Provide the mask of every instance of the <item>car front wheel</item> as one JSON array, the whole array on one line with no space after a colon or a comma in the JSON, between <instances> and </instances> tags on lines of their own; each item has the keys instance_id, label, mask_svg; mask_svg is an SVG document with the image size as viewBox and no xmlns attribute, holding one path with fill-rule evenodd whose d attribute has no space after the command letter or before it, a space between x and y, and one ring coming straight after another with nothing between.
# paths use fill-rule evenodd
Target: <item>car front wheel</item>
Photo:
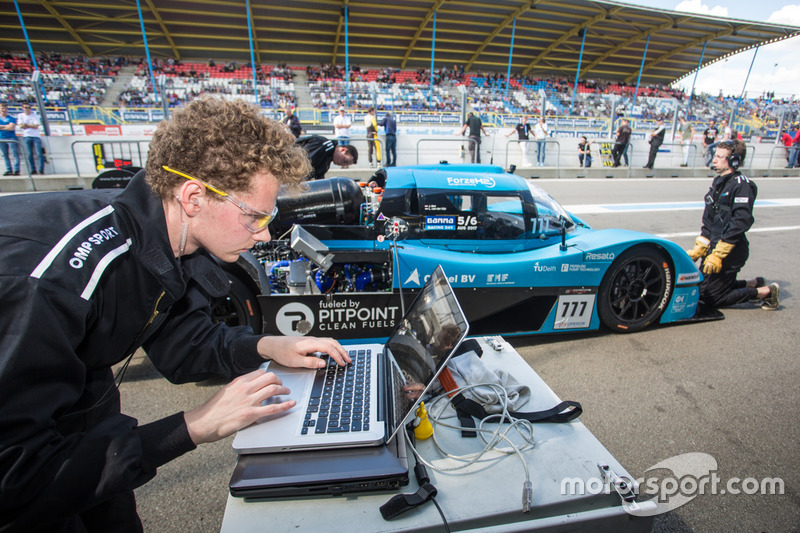
<instances>
[{"instance_id":1,"label":"car front wheel","mask_svg":"<svg viewBox=\"0 0 800 533\"><path fill-rule=\"evenodd\" d=\"M609 329L620 332L635 332L657 322L669 302L674 283L672 268L666 256L658 250L647 247L638 247L626 251L616 258L605 275L598 294L598 312L601 322Z\"/></svg>"}]
</instances>

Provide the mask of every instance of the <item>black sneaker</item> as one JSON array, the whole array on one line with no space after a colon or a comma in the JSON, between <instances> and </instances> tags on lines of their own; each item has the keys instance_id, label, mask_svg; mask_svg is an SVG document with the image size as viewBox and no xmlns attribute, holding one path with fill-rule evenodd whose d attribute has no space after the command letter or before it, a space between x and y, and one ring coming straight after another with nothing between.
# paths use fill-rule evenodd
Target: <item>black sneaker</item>
<instances>
[{"instance_id":1,"label":"black sneaker","mask_svg":"<svg viewBox=\"0 0 800 533\"><path fill-rule=\"evenodd\" d=\"M3 175L4 176L9 176L13 174L12 171L8 170L10 171L6 171Z\"/></svg>"},{"instance_id":2,"label":"black sneaker","mask_svg":"<svg viewBox=\"0 0 800 533\"><path fill-rule=\"evenodd\" d=\"M14 172L13 173L14 176L19 176L20 174L20 172L18 171L16 171Z\"/></svg>"},{"instance_id":3,"label":"black sneaker","mask_svg":"<svg viewBox=\"0 0 800 533\"><path fill-rule=\"evenodd\" d=\"M779 305L779 298L780 288L777 283L772 283L769 285L770 293L768 297L764 298L761 308L765 310L773 311L778 309Z\"/></svg>"}]
</instances>

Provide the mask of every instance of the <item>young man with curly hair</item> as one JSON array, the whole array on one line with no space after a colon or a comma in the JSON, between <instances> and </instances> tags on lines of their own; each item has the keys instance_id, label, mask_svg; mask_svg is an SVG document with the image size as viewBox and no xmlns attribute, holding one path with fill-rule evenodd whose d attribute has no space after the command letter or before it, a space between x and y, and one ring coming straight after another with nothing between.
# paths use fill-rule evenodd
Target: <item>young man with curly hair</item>
<instances>
[{"instance_id":1,"label":"young man with curly hair","mask_svg":"<svg viewBox=\"0 0 800 533\"><path fill-rule=\"evenodd\" d=\"M274 374L255 369L267 358L288 366L316 368L325 362L306 355L318 351L329 352L340 365L350 360L340 344L331 338L256 336L249 327L228 327L211 320L209 300L227 294L228 280L210 255L230 263L256 243L270 240L267 224L275 213L276 197L281 186L296 187L311 170L305 155L282 125L263 117L257 108L243 102L201 98L160 124L153 137L145 170L137 174L122 193L110 189L7 197L0 199L0 299L0 389L4 403L0 413L0 528L18 531L142 531L132 490L153 478L158 467L201 444L218 440L266 416L293 408L294 400L263 406L265 398L290 393ZM111 367L125 360L142 346L157 369L172 382L180 383L220 376L233 380L200 406L145 425L120 413L120 397Z\"/></svg>"}]
</instances>

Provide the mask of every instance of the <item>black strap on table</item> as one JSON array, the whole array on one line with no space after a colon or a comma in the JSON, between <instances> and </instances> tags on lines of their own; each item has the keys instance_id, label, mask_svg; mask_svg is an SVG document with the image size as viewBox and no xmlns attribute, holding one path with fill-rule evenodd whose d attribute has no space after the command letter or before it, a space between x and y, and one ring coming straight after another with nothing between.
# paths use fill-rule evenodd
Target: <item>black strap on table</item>
<instances>
[{"instance_id":1,"label":"black strap on table","mask_svg":"<svg viewBox=\"0 0 800 533\"><path fill-rule=\"evenodd\" d=\"M435 497L438 491L431 483L427 482L421 484L417 493L407 493L395 495L386 503L380 507L381 516L386 520L390 520L405 512L420 506Z\"/></svg>"},{"instance_id":2,"label":"black strap on table","mask_svg":"<svg viewBox=\"0 0 800 533\"><path fill-rule=\"evenodd\" d=\"M562 401L551 409L533 412L519 412L509 411L509 416L519 419L523 419L533 423L542 422L565 423L579 417L582 413L582 407L579 402L571 401ZM490 415L483 406L460 393L452 398L452 403L458 415L462 428L476 428L473 417L483 420ZM462 437L477 437L477 432L462 429ZM510 422L510 420L504 419L499 422Z\"/></svg>"}]
</instances>

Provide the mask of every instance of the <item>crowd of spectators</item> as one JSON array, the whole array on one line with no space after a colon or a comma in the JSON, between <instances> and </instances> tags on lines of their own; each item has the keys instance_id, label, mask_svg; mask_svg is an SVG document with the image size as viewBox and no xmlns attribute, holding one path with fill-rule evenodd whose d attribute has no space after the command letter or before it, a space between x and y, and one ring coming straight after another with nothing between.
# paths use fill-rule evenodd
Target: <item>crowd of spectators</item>
<instances>
[{"instance_id":1,"label":"crowd of spectators","mask_svg":"<svg viewBox=\"0 0 800 533\"><path fill-rule=\"evenodd\" d=\"M81 55L74 56L53 52L42 52L37 57L36 65L42 74L42 84L46 105L61 107L69 105L100 105L108 86L115 78L121 68L131 62L130 58L122 56L89 58ZM34 71L33 62L27 57L4 52L0 56L2 67L0 71L0 92L4 101L11 105L34 101L33 90L28 82L28 75Z\"/></svg>"},{"instance_id":2,"label":"crowd of spectators","mask_svg":"<svg viewBox=\"0 0 800 533\"><path fill-rule=\"evenodd\" d=\"M581 79L575 92L574 78L513 74L507 79L503 72L465 72L464 65L410 70L395 68L367 69L351 64L349 84L345 82L345 68L341 65L321 63L305 67L311 101L300 103L323 111L344 106L359 111L372 106L399 111L458 112L461 106L460 87L467 93L469 108L483 112L507 114L547 115L551 116L608 117L614 110L617 115L671 119L677 105L686 104L687 96L681 89L664 85L644 84L637 89L635 84L595 79ZM149 70L145 59L119 56L92 58L48 52L37 55L37 65L42 73L46 105L115 105L130 108L159 106L149 82ZM204 93L255 100L252 84L253 68L251 64L231 61L184 62L172 59L153 58L153 73L166 75L165 97L170 106L181 106ZM702 122L711 116L726 116L738 104L737 116L762 129L777 128L781 115L789 122L800 120L798 101L776 98L774 94L764 93L758 97L741 100L733 96L695 95L688 119ZM297 68L282 63L275 65L255 65L256 76L259 82L258 101L262 107L280 109L299 106L294 83ZM35 100L28 79L34 65L27 56L0 52L0 99L12 105ZM125 65L137 65L137 74L113 103L103 100L109 86Z\"/></svg>"}]
</instances>

